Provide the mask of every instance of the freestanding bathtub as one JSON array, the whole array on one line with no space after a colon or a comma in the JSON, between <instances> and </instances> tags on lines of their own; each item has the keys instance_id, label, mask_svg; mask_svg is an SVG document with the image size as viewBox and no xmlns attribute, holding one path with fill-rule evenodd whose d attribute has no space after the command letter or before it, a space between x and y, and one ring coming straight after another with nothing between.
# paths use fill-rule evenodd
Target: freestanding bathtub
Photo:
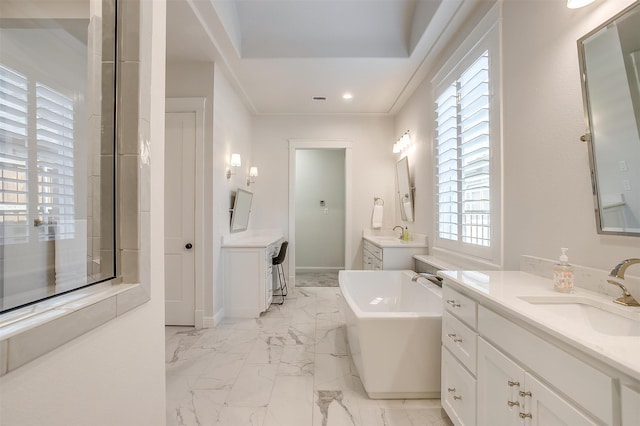
<instances>
[{"instance_id":1,"label":"freestanding bathtub","mask_svg":"<svg viewBox=\"0 0 640 426\"><path fill-rule=\"evenodd\" d=\"M378 399L440 398L441 327L442 309L442 288L422 278L411 282L411 278L417 273L410 271L349 271L339 271L339 284L343 297L343 307L345 318L347 339L353 360L362 382L370 398Z\"/></svg>"}]
</instances>

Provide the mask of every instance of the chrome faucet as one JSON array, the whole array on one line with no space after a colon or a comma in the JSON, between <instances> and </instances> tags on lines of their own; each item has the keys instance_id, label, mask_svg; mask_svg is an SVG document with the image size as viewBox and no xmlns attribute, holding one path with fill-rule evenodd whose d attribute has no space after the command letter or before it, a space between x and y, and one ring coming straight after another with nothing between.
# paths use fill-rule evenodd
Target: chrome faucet
<instances>
[{"instance_id":1,"label":"chrome faucet","mask_svg":"<svg viewBox=\"0 0 640 426\"><path fill-rule=\"evenodd\" d=\"M415 282L420 278L425 278L431 282L441 287L442 287L442 282L443 278L439 276L429 273L422 272L420 273L416 273L411 279L411 281Z\"/></svg>"},{"instance_id":2,"label":"chrome faucet","mask_svg":"<svg viewBox=\"0 0 640 426\"><path fill-rule=\"evenodd\" d=\"M393 230L394 231L397 229L395 228L400 228L401 232L399 238L399 239L403 239L403 232L404 228L402 226L398 225L394 227Z\"/></svg>"},{"instance_id":3,"label":"chrome faucet","mask_svg":"<svg viewBox=\"0 0 640 426\"><path fill-rule=\"evenodd\" d=\"M625 286L618 282L610 279L606 281L610 284L618 286L623 292L622 296L614 300L615 303L621 304L625 306L640 306L640 304L628 291ZM640 258L631 258L623 261L616 265L611 271L609 276L616 278L624 279L624 273L628 267L634 264L640 264Z\"/></svg>"}]
</instances>

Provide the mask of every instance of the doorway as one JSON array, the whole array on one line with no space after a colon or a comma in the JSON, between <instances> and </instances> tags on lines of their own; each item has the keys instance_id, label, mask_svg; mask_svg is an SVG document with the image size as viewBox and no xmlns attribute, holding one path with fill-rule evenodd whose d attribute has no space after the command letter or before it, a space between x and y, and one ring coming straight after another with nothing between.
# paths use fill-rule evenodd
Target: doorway
<instances>
[{"instance_id":1,"label":"doorway","mask_svg":"<svg viewBox=\"0 0 640 426\"><path fill-rule=\"evenodd\" d=\"M336 282L337 271L341 269L351 269L350 255L351 245L351 141L314 141L290 140L289 223L289 279L297 285L333 285L326 283Z\"/></svg>"},{"instance_id":2,"label":"doorway","mask_svg":"<svg viewBox=\"0 0 640 426\"><path fill-rule=\"evenodd\" d=\"M165 324L202 327L203 323L203 251L204 245L202 227L203 157L202 153L204 144L204 98L166 99L165 126L165 292Z\"/></svg>"}]
</instances>

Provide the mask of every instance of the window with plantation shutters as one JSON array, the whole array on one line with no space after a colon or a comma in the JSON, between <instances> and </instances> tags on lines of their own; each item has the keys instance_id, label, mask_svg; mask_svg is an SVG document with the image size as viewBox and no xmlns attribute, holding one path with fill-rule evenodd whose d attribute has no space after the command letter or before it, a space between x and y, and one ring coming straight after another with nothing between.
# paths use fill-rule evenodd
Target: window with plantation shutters
<instances>
[{"instance_id":1,"label":"window with plantation shutters","mask_svg":"<svg viewBox=\"0 0 640 426\"><path fill-rule=\"evenodd\" d=\"M25 76L6 67L0 65L0 236L2 245L27 241L28 237L28 137L28 82Z\"/></svg>"},{"instance_id":2,"label":"window with plantation shutters","mask_svg":"<svg viewBox=\"0 0 640 426\"><path fill-rule=\"evenodd\" d=\"M39 241L73 238L74 226L74 104L72 99L43 84L29 80L26 76L0 64L0 245L28 242L31 230L40 225L55 225L55 232L38 232L37 237ZM29 205L35 206L35 211L30 213L36 227L30 227Z\"/></svg>"},{"instance_id":3,"label":"window with plantation shutters","mask_svg":"<svg viewBox=\"0 0 640 426\"><path fill-rule=\"evenodd\" d=\"M438 232L440 237L469 244L488 247L491 243L490 151L489 108L489 69L488 52L486 51L439 96L436 102L437 127L436 132L437 201L438 209Z\"/></svg>"},{"instance_id":4,"label":"window with plantation shutters","mask_svg":"<svg viewBox=\"0 0 640 426\"><path fill-rule=\"evenodd\" d=\"M500 232L501 228L501 177L499 79L499 31L496 16L488 15L459 47L433 79L435 104L434 158L435 177L434 198L435 220L434 237L434 252L440 251L495 267L501 264Z\"/></svg>"},{"instance_id":5,"label":"window with plantation shutters","mask_svg":"<svg viewBox=\"0 0 640 426\"><path fill-rule=\"evenodd\" d=\"M73 124L74 118L73 100L42 84L36 83L36 120L38 195L38 217L45 223L56 224L56 235L46 234L40 235L40 239L46 239L50 238L63 239L73 238L74 226L74 132Z\"/></svg>"}]
</instances>

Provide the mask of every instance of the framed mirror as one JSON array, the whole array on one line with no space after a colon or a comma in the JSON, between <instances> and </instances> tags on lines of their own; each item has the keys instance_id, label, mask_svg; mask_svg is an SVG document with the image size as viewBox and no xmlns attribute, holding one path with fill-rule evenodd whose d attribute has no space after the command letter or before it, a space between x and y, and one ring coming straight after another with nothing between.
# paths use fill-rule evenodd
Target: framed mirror
<instances>
[{"instance_id":1,"label":"framed mirror","mask_svg":"<svg viewBox=\"0 0 640 426\"><path fill-rule=\"evenodd\" d=\"M578 40L578 47L587 133L583 139L589 143L589 154L598 233L640 236L640 3L637 2Z\"/></svg>"},{"instance_id":2,"label":"framed mirror","mask_svg":"<svg viewBox=\"0 0 640 426\"><path fill-rule=\"evenodd\" d=\"M232 210L231 211L231 219L230 232L238 232L245 231L248 227L249 218L251 209L253 193L242 189L238 187L235 197Z\"/></svg>"},{"instance_id":3,"label":"framed mirror","mask_svg":"<svg viewBox=\"0 0 640 426\"><path fill-rule=\"evenodd\" d=\"M396 163L396 177L398 200L401 214L401 218L403 221L414 222L413 188L411 188L408 162L408 158L404 157Z\"/></svg>"}]
</instances>

